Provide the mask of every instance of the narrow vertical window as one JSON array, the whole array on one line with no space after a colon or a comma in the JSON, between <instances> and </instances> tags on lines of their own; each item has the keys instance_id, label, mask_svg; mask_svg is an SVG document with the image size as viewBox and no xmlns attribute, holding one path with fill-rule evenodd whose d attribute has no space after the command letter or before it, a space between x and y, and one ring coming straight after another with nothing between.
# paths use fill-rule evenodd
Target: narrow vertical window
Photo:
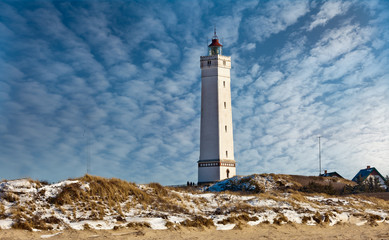
<instances>
[{"instance_id":1,"label":"narrow vertical window","mask_svg":"<svg viewBox=\"0 0 389 240\"><path fill-rule=\"evenodd\" d=\"M228 151L226 151L226 157L228 157Z\"/></svg>"},{"instance_id":2,"label":"narrow vertical window","mask_svg":"<svg viewBox=\"0 0 389 240\"><path fill-rule=\"evenodd\" d=\"M224 109L226 109L226 102L224 102Z\"/></svg>"},{"instance_id":3,"label":"narrow vertical window","mask_svg":"<svg viewBox=\"0 0 389 240\"><path fill-rule=\"evenodd\" d=\"M225 66L226 65L226 61L223 61L223 65Z\"/></svg>"},{"instance_id":4,"label":"narrow vertical window","mask_svg":"<svg viewBox=\"0 0 389 240\"><path fill-rule=\"evenodd\" d=\"M225 81L223 81L223 87L225 87Z\"/></svg>"},{"instance_id":5,"label":"narrow vertical window","mask_svg":"<svg viewBox=\"0 0 389 240\"><path fill-rule=\"evenodd\" d=\"M225 125L225 132L227 132L227 125Z\"/></svg>"},{"instance_id":6,"label":"narrow vertical window","mask_svg":"<svg viewBox=\"0 0 389 240\"><path fill-rule=\"evenodd\" d=\"M211 61L208 61L208 66L212 65L211 64Z\"/></svg>"}]
</instances>

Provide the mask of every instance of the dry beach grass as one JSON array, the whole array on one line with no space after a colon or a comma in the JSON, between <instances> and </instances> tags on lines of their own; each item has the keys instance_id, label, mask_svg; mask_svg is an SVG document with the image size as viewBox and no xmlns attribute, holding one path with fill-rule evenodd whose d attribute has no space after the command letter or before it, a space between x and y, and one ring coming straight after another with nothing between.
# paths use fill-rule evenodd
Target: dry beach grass
<instances>
[{"instance_id":1,"label":"dry beach grass","mask_svg":"<svg viewBox=\"0 0 389 240\"><path fill-rule=\"evenodd\" d=\"M0 182L0 239L38 239L42 238L65 239L190 239L236 239L237 235L241 239L352 239L389 239L385 233L389 232L389 201L365 195L349 195L345 196L329 195L320 191L332 193L334 189L327 186L346 186L348 182L330 178L324 178L268 174L255 175L240 177L216 184L207 191L203 188L185 187L164 187L157 183L140 185L113 178L109 179L90 175L53 184L49 184L27 179Z\"/></svg>"}]
</instances>

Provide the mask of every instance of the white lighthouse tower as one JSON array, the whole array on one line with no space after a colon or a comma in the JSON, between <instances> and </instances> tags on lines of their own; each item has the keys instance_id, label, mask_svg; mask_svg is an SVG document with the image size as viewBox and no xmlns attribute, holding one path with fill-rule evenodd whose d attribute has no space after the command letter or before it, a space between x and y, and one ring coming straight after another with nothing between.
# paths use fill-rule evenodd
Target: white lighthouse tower
<instances>
[{"instance_id":1,"label":"white lighthouse tower","mask_svg":"<svg viewBox=\"0 0 389 240\"><path fill-rule=\"evenodd\" d=\"M214 182L235 176L236 174L236 163L234 159L233 134L232 117L231 100L230 79L231 57L222 55L222 46L220 43L215 31L212 42L208 47L209 51L208 56L200 56L201 76L201 121L200 144L200 158L198 162L198 184L205 184Z\"/></svg>"}]
</instances>

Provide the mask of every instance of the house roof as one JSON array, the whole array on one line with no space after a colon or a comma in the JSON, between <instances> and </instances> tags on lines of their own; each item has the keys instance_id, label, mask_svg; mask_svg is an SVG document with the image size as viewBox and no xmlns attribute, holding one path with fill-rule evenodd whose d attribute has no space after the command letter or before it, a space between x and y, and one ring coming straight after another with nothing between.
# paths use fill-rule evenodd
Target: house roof
<instances>
[{"instance_id":1,"label":"house roof","mask_svg":"<svg viewBox=\"0 0 389 240\"><path fill-rule=\"evenodd\" d=\"M359 177L360 177L362 181L366 180L366 178L370 175L375 172L384 180L385 180L385 179L379 172L376 168L372 167L370 168L362 169L356 174L352 180L353 181L357 182Z\"/></svg>"},{"instance_id":2,"label":"house roof","mask_svg":"<svg viewBox=\"0 0 389 240\"><path fill-rule=\"evenodd\" d=\"M328 173L320 174L320 176L327 177L336 177L343 178L341 175L336 172L332 172Z\"/></svg>"}]
</instances>

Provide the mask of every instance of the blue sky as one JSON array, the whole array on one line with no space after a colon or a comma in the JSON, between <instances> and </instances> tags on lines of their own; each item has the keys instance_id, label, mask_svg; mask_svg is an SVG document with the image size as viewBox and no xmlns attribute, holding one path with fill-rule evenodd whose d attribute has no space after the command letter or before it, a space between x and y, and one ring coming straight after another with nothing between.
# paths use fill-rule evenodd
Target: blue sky
<instances>
[{"instance_id":1,"label":"blue sky","mask_svg":"<svg viewBox=\"0 0 389 240\"><path fill-rule=\"evenodd\" d=\"M197 180L197 161L199 156L200 100L200 56L207 55L207 46L213 34L214 24L224 47L224 54L232 57L231 81L235 150L238 174L271 173L318 175L318 135L322 136L322 168L337 172L350 179L361 169L369 165L376 167L383 175L389 174L389 1L108 1L0 1L0 3L0 179L12 179L26 177L42 180L57 181L85 174L89 158L91 174L107 177L115 177L139 183L158 182L165 184L178 184Z\"/></svg>"}]
</instances>

